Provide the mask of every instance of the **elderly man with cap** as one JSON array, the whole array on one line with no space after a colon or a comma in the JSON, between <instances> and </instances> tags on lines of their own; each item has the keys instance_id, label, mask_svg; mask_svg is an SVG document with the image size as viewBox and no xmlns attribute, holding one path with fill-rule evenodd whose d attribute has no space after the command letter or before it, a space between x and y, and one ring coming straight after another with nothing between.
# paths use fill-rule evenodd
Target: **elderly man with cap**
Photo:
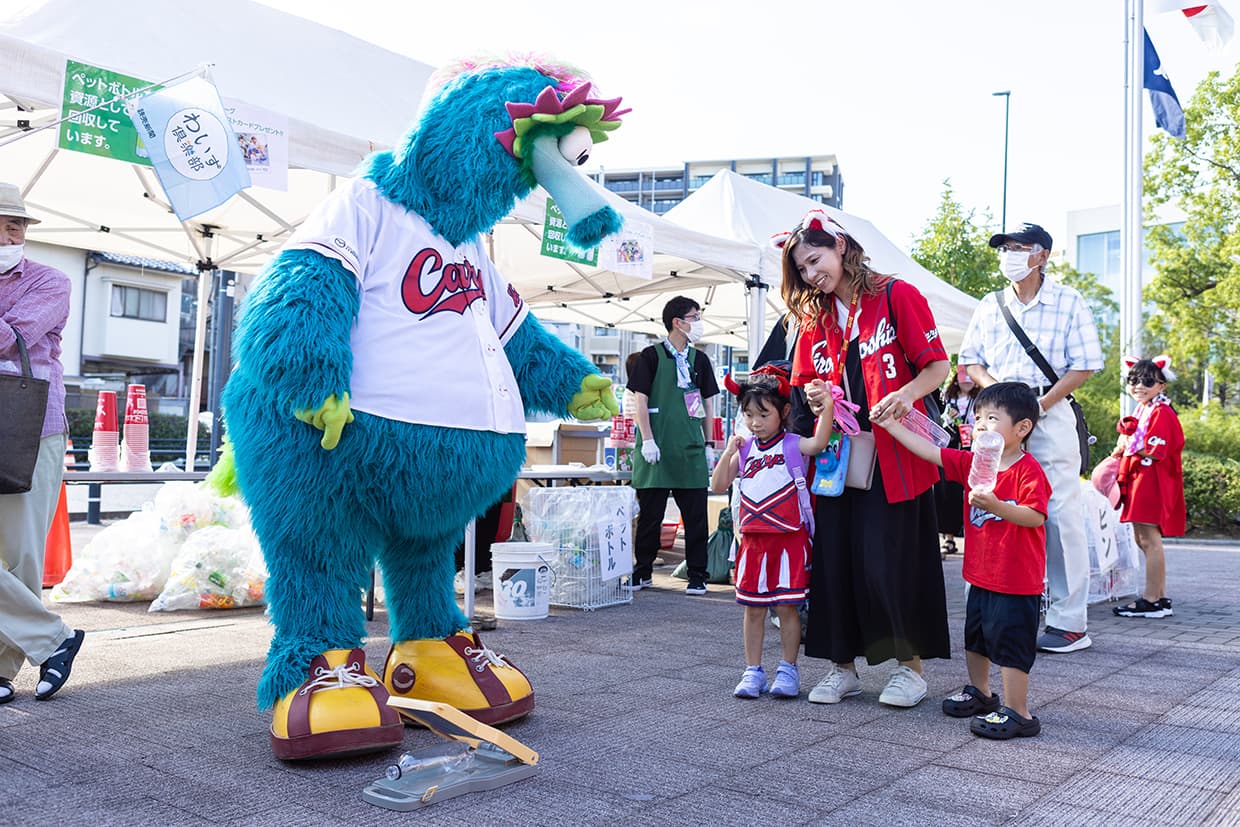
<instances>
[{"instance_id":1,"label":"elderly man with cap","mask_svg":"<svg viewBox=\"0 0 1240 827\"><path fill-rule=\"evenodd\" d=\"M0 373L19 374L23 371L17 336L25 343L33 376L50 382L37 459L29 491L0 495L0 705L14 699L13 681L24 659L41 668L34 698L45 701L64 685L85 633L71 629L43 604L41 595L46 539L60 494L67 429L63 372L60 362L61 333L69 314L70 281L61 271L26 259L24 246L27 226L39 222L27 212L19 188L0 182Z\"/></svg>"},{"instance_id":2,"label":"elderly man with cap","mask_svg":"<svg viewBox=\"0 0 1240 827\"><path fill-rule=\"evenodd\" d=\"M1046 278L1045 268L1052 246L1051 236L1040 226L1026 223L1018 231L993 235L988 244L999 251L1001 272L1013 283L1008 288L986 295L976 308L962 344L958 361L981 388L999 381L1022 381L1038 393L1042 417L1028 439L1028 449L1044 469L1052 488L1046 525L1048 583L1051 602L1046 614L1046 628L1037 643L1041 651L1064 653L1088 648L1092 642L1087 633L1087 605L1089 565L1079 480L1082 462L1074 414L1066 399L1104 364L1095 322L1088 306L1078 291ZM1014 328L1019 327L1044 358L1056 378L1049 378L1019 339Z\"/></svg>"}]
</instances>

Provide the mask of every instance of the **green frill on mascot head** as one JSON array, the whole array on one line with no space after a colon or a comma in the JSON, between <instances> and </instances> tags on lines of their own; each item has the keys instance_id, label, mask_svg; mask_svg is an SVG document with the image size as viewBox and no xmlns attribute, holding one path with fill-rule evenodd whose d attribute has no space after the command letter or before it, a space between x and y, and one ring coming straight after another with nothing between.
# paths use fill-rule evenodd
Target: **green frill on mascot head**
<instances>
[{"instance_id":1,"label":"green frill on mascot head","mask_svg":"<svg viewBox=\"0 0 1240 827\"><path fill-rule=\"evenodd\" d=\"M399 742L400 722L383 702L387 692L450 703L491 724L519 717L533 708L533 691L522 672L474 636L455 600L453 553L469 520L480 515L510 488L524 459L524 435L409 421L350 408L355 353L352 344L363 302L358 277L337 258L310 247L282 251L256 281L239 321L234 368L224 395L225 417L235 456L236 474L269 568L268 599L275 632L257 694L260 707L275 707L271 744L280 758L312 758L385 748ZM619 99L598 99L589 80L575 69L531 57L461 63L437 74L420 118L396 150L372 155L362 172L392 208L416 214L452 247L474 243L538 184L551 194L570 225L569 242L587 248L621 227L621 218L576 168L620 122ZM617 412L609 384L582 355L560 343L529 314L502 345L526 411L600 419ZM362 593L376 564L382 573L393 645L382 675L364 663ZM384 357L396 371L420 356L393 348Z\"/></svg>"}]
</instances>

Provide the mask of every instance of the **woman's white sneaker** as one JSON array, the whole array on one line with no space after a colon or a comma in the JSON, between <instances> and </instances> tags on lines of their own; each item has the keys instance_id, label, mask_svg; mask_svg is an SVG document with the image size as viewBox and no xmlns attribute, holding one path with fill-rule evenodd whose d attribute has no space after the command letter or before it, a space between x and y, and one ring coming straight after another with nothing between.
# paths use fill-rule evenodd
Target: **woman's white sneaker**
<instances>
[{"instance_id":1,"label":"woman's white sneaker","mask_svg":"<svg viewBox=\"0 0 1240 827\"><path fill-rule=\"evenodd\" d=\"M854 671L837 667L833 665L831 670L810 692L808 696L809 703L834 704L841 702L845 698L861 694L861 682Z\"/></svg>"},{"instance_id":2,"label":"woman's white sneaker","mask_svg":"<svg viewBox=\"0 0 1240 827\"><path fill-rule=\"evenodd\" d=\"M892 706L908 708L916 706L927 696L927 686L923 677L914 670L909 667L901 665L894 672L879 698L880 703Z\"/></svg>"}]
</instances>

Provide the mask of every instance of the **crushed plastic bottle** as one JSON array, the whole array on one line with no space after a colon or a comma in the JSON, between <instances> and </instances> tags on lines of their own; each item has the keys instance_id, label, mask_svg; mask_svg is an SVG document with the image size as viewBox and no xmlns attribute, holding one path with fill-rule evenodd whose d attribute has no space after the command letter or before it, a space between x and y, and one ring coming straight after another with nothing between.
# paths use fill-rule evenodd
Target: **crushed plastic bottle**
<instances>
[{"instance_id":1,"label":"crushed plastic bottle","mask_svg":"<svg viewBox=\"0 0 1240 827\"><path fill-rule=\"evenodd\" d=\"M451 741L430 753L424 750L422 754L403 753L396 764L390 765L384 773L388 780L395 781L406 775L433 769L439 772L461 771L471 767L474 757L474 751L466 744L460 741Z\"/></svg>"},{"instance_id":2,"label":"crushed plastic bottle","mask_svg":"<svg viewBox=\"0 0 1240 827\"><path fill-rule=\"evenodd\" d=\"M970 489L978 491L992 491L995 485L1000 462L1004 447L1003 437L996 431L982 431L974 433L971 465L967 481Z\"/></svg>"}]
</instances>

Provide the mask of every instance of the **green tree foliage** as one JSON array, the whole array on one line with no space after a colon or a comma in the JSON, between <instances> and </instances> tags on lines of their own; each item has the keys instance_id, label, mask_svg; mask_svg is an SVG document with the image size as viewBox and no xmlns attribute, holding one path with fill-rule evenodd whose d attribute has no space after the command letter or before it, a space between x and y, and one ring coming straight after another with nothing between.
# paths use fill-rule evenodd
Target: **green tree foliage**
<instances>
[{"instance_id":1,"label":"green tree foliage","mask_svg":"<svg viewBox=\"0 0 1240 827\"><path fill-rule=\"evenodd\" d=\"M1145 161L1145 185L1149 215L1159 206L1172 203L1185 213L1187 221L1181 233L1164 225L1147 230L1147 241L1158 274L1143 294L1159 308L1146 323L1148 339L1168 352L1180 377L1199 377L1207 368L1217 378L1220 402L1227 402L1227 388L1240 380L1240 68L1228 79L1213 71L1199 86L1185 110L1188 137L1179 141L1157 131Z\"/></svg>"},{"instance_id":2,"label":"green tree foliage","mask_svg":"<svg viewBox=\"0 0 1240 827\"><path fill-rule=\"evenodd\" d=\"M966 211L956 199L949 180L944 182L944 189L937 212L924 227L920 236L914 240L911 256L915 261L940 278L976 298L1003 287L1007 283L998 270L997 254L988 246L989 232L975 222L975 210Z\"/></svg>"}]
</instances>

